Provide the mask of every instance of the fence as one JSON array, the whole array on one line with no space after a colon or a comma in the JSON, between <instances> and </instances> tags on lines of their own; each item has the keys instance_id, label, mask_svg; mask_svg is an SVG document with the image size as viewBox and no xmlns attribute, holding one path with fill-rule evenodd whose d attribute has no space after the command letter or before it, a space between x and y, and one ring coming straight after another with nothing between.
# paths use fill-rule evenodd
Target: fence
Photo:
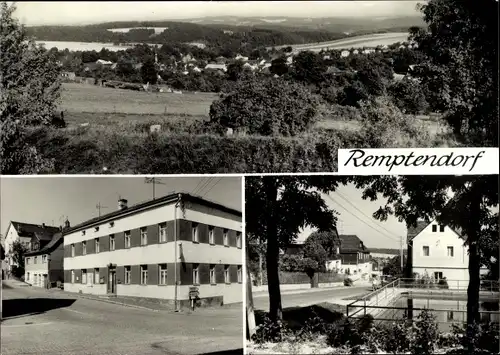
<instances>
[{"instance_id":1,"label":"fence","mask_svg":"<svg viewBox=\"0 0 500 355\"><path fill-rule=\"evenodd\" d=\"M400 278L401 287L411 289L447 289L457 291L467 291L469 280L451 280L443 279L437 282L433 282L429 280L424 279L420 279ZM480 291L495 292L499 292L499 281L484 280L480 280Z\"/></svg>"},{"instance_id":2,"label":"fence","mask_svg":"<svg viewBox=\"0 0 500 355\"><path fill-rule=\"evenodd\" d=\"M308 275L303 272L285 272L281 271L283 272L279 272L279 276L280 284L310 284L314 281L315 284L322 283L327 283L342 282L346 276L342 274L332 273L315 273L312 281ZM267 275L264 271L263 276L262 285L268 285Z\"/></svg>"},{"instance_id":3,"label":"fence","mask_svg":"<svg viewBox=\"0 0 500 355\"><path fill-rule=\"evenodd\" d=\"M386 305L391 302L394 298L400 294L400 279L396 279L398 280L393 281L379 289L372 292L354 301L347 305L346 314L348 318L353 317L363 311L363 315L369 314L374 315L377 309L382 305Z\"/></svg>"}]
</instances>

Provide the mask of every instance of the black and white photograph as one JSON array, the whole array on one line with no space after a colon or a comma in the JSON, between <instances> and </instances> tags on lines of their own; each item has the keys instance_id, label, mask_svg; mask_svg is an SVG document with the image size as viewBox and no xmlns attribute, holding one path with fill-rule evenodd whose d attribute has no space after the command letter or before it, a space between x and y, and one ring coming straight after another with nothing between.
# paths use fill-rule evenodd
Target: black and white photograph
<instances>
[{"instance_id":1,"label":"black and white photograph","mask_svg":"<svg viewBox=\"0 0 500 355\"><path fill-rule=\"evenodd\" d=\"M150 177L2 177L1 181L2 267L1 354L35 354L243 354L243 292L242 177Z\"/></svg>"},{"instance_id":2,"label":"black and white photograph","mask_svg":"<svg viewBox=\"0 0 500 355\"><path fill-rule=\"evenodd\" d=\"M247 354L496 354L499 348L499 254L498 175L472 176L279 176L245 177L246 261L247 273L246 316Z\"/></svg>"},{"instance_id":3,"label":"black and white photograph","mask_svg":"<svg viewBox=\"0 0 500 355\"><path fill-rule=\"evenodd\" d=\"M444 1L380 1L170 2L1 2L0 34L1 70L1 129L0 172L4 174L170 174L336 172L338 148L498 147L498 2Z\"/></svg>"}]
</instances>

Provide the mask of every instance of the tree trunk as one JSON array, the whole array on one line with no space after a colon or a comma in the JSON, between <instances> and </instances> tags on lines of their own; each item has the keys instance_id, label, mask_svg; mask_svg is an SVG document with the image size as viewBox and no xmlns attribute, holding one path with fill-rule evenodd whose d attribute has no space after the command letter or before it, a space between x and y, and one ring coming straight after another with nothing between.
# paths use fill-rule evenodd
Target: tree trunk
<instances>
[{"instance_id":1,"label":"tree trunk","mask_svg":"<svg viewBox=\"0 0 500 355\"><path fill-rule=\"evenodd\" d=\"M264 177L264 184L266 196L266 202L272 204L272 208L268 209L270 212L266 221L267 245L266 261L268 281L268 288L270 308L269 311L269 317L271 321L276 322L282 319L282 309L280 289L279 278L279 262L279 246L276 216L277 208L276 203L278 192L278 188L277 183L274 177Z\"/></svg>"},{"instance_id":2,"label":"tree trunk","mask_svg":"<svg viewBox=\"0 0 500 355\"><path fill-rule=\"evenodd\" d=\"M469 282L467 292L467 325L469 326L479 322L479 301L480 279L480 264L479 245L478 245L481 228L480 218L482 197L481 196L480 185L474 182L472 188L473 190L470 199L470 215L467 233L467 242L469 249Z\"/></svg>"},{"instance_id":3,"label":"tree trunk","mask_svg":"<svg viewBox=\"0 0 500 355\"><path fill-rule=\"evenodd\" d=\"M247 280L246 281L247 286L246 299L246 309L247 337L250 341L255 333L256 327L256 322L255 320L254 309L252 291L251 276L250 271L248 267L246 267ZM249 265L248 251L246 257L246 265Z\"/></svg>"}]
</instances>

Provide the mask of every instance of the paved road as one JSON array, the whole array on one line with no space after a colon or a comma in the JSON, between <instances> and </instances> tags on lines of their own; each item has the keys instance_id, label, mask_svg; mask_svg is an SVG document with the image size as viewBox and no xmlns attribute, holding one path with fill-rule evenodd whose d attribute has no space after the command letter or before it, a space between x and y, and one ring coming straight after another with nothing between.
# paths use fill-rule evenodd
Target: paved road
<instances>
[{"instance_id":1,"label":"paved road","mask_svg":"<svg viewBox=\"0 0 500 355\"><path fill-rule=\"evenodd\" d=\"M226 351L232 353L243 348L243 329L242 312L239 308L219 309L208 309L192 314L179 314L168 312L156 312L74 297L63 294L56 294L30 287L3 289L3 320L1 326L1 355L20 354L49 354L102 355L169 354L173 355L219 353Z\"/></svg>"},{"instance_id":2,"label":"paved road","mask_svg":"<svg viewBox=\"0 0 500 355\"><path fill-rule=\"evenodd\" d=\"M283 308L302 306L306 306L323 302L330 302L335 303L335 300L362 295L370 291L370 287L364 286L360 286L356 287L345 287L333 288L312 292L308 292L305 290L301 293L285 294L287 293L282 294L282 304ZM255 309L268 311L269 307L269 296L265 293L261 293L253 296L254 305Z\"/></svg>"}]
</instances>

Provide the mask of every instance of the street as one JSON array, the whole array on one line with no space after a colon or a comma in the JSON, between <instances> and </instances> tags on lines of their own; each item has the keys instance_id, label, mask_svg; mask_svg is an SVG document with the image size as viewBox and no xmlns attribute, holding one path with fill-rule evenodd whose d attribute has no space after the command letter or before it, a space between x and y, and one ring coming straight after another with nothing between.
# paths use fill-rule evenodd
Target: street
<instances>
[{"instance_id":1,"label":"street","mask_svg":"<svg viewBox=\"0 0 500 355\"><path fill-rule=\"evenodd\" d=\"M127 307L93 300L83 299L62 292L56 293L30 287L4 288L2 293L3 299L3 319L1 325L1 355L18 354L100 354L104 355L149 354L170 354L177 355L186 354L235 353L242 352L243 344L243 330L242 311L239 307L218 309L202 309L191 314L162 311L157 312Z\"/></svg>"},{"instance_id":2,"label":"street","mask_svg":"<svg viewBox=\"0 0 500 355\"><path fill-rule=\"evenodd\" d=\"M310 289L301 290L298 292L282 292L281 299L283 308L296 307L303 307L323 302L340 303L339 301L345 298L359 296L371 291L370 286L358 286L354 287L342 287L323 289L319 290L315 289L313 293ZM254 309L268 311L269 307L269 297L267 292L260 292L257 294L253 294Z\"/></svg>"}]
</instances>

